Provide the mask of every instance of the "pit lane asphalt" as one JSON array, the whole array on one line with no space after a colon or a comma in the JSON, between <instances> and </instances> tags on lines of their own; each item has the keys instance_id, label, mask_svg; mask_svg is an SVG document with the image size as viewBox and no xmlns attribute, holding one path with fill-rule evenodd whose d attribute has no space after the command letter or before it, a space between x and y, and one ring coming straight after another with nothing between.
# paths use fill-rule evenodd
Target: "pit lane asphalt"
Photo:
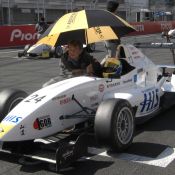
<instances>
[{"instance_id":1,"label":"pit lane asphalt","mask_svg":"<svg viewBox=\"0 0 175 175\"><path fill-rule=\"evenodd\" d=\"M71 168L59 173L66 175L70 174L81 175L90 175L94 174L99 175L107 175L105 174L114 175L153 175L157 174L162 175L171 175L175 174L175 156L174 152L175 144L175 109L172 108L146 123L136 127L136 135L130 148L123 154L119 154L111 153L106 155L103 149L94 149L94 155L88 158L75 162ZM4 50L0 50L0 90L11 87L22 89L29 93L41 88L42 84L53 77L58 76L58 59L53 58L48 60L17 58L17 49L6 49ZM45 163L29 166L20 165L17 160L19 158L4 154L0 154L0 174L6 175L27 175L32 173L37 175L41 174L43 175L60 174L51 171L49 167ZM168 49L142 49L145 54L153 60L157 64L172 64L172 56ZM123 43L127 43L153 41L153 42L161 40L159 35L151 35L153 36L141 37L133 37L121 40ZM97 58L103 58L106 53L102 44L97 44L97 51L93 54Z\"/></svg>"}]
</instances>

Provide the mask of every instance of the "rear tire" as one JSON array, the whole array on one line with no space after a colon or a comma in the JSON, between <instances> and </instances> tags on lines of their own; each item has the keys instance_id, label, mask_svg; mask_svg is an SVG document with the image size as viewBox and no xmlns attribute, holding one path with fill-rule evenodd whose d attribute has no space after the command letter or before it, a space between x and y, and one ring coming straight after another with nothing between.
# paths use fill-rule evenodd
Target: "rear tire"
<instances>
[{"instance_id":1,"label":"rear tire","mask_svg":"<svg viewBox=\"0 0 175 175\"><path fill-rule=\"evenodd\" d=\"M103 101L98 108L96 113L95 120L95 125L94 123L96 139L100 145L116 151L120 152L124 150L129 147L129 146L132 142L134 134L135 123L132 108L130 104L125 100L121 99L108 99L110 100Z\"/></svg>"},{"instance_id":2,"label":"rear tire","mask_svg":"<svg viewBox=\"0 0 175 175\"><path fill-rule=\"evenodd\" d=\"M23 56L24 56L24 51L22 52L18 52L18 56L19 58Z\"/></svg>"},{"instance_id":3,"label":"rear tire","mask_svg":"<svg viewBox=\"0 0 175 175\"><path fill-rule=\"evenodd\" d=\"M26 97L29 95L25 92L21 90L13 89L5 89L7 90L3 90L0 94L0 123L8 113L20 102Z\"/></svg>"},{"instance_id":4,"label":"rear tire","mask_svg":"<svg viewBox=\"0 0 175 175\"><path fill-rule=\"evenodd\" d=\"M61 58L61 57L63 54L63 50L61 46L56 46L55 49L55 53L54 51L55 57L56 58Z\"/></svg>"},{"instance_id":5,"label":"rear tire","mask_svg":"<svg viewBox=\"0 0 175 175\"><path fill-rule=\"evenodd\" d=\"M87 52L94 52L95 50L95 46L96 48L95 43L91 43L93 44L88 44L87 47Z\"/></svg>"}]
</instances>

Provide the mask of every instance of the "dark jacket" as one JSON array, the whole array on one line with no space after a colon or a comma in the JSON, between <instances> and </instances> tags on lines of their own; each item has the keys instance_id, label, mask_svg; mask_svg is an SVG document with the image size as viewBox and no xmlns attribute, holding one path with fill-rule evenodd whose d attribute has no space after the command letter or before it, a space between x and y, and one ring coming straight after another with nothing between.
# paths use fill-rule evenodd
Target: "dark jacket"
<instances>
[{"instance_id":1,"label":"dark jacket","mask_svg":"<svg viewBox=\"0 0 175 175\"><path fill-rule=\"evenodd\" d=\"M97 60L92 57L94 56L92 56L84 50L83 51L80 55L78 61L75 62L70 59L69 61L68 56L68 52L64 53L62 57L61 58L61 63L62 61L61 67L63 72L66 68L69 72L70 71L77 69L82 69L86 74L86 69L89 64L92 64L94 71L94 76L101 77L102 73L102 68L100 64Z\"/></svg>"},{"instance_id":2,"label":"dark jacket","mask_svg":"<svg viewBox=\"0 0 175 175\"><path fill-rule=\"evenodd\" d=\"M72 61L68 59L68 52L64 53L61 59L61 60L67 70L68 69L70 71L71 71L75 69L86 69L87 66L92 62L93 62L93 56L92 56L85 51L83 51L80 55L78 61L75 63Z\"/></svg>"}]
</instances>

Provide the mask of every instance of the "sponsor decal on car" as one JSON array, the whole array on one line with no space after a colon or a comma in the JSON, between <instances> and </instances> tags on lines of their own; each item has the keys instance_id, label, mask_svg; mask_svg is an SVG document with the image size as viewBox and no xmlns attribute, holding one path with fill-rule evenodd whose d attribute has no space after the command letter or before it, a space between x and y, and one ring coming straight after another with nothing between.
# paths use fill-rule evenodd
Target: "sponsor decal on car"
<instances>
[{"instance_id":1,"label":"sponsor decal on car","mask_svg":"<svg viewBox=\"0 0 175 175\"><path fill-rule=\"evenodd\" d=\"M132 79L127 79L129 80L125 80L123 81L124 85L126 83L132 82Z\"/></svg>"},{"instance_id":2,"label":"sponsor decal on car","mask_svg":"<svg viewBox=\"0 0 175 175\"><path fill-rule=\"evenodd\" d=\"M66 97L65 93L64 95L59 96L55 97L51 100L54 100L52 101L59 100Z\"/></svg>"},{"instance_id":3,"label":"sponsor decal on car","mask_svg":"<svg viewBox=\"0 0 175 175\"><path fill-rule=\"evenodd\" d=\"M41 96L37 94L35 94L30 96L27 98L28 99L23 102L32 102L37 103L42 101L46 96L47 95Z\"/></svg>"},{"instance_id":4,"label":"sponsor decal on car","mask_svg":"<svg viewBox=\"0 0 175 175\"><path fill-rule=\"evenodd\" d=\"M36 119L33 124L34 129L42 130L43 129L48 128L52 126L51 119L49 115L45 115L47 116L43 116Z\"/></svg>"},{"instance_id":5,"label":"sponsor decal on car","mask_svg":"<svg viewBox=\"0 0 175 175\"><path fill-rule=\"evenodd\" d=\"M20 128L20 133L21 135L25 135L25 132L24 127L25 129L24 125L21 125Z\"/></svg>"},{"instance_id":6,"label":"sponsor decal on car","mask_svg":"<svg viewBox=\"0 0 175 175\"><path fill-rule=\"evenodd\" d=\"M133 77L135 84L137 81L137 75L133 75L135 76Z\"/></svg>"},{"instance_id":7,"label":"sponsor decal on car","mask_svg":"<svg viewBox=\"0 0 175 175\"><path fill-rule=\"evenodd\" d=\"M65 95L58 96L53 98L52 100L54 101L58 101L60 105L63 105L68 103L72 101L72 98L71 97L67 97L67 95L63 94Z\"/></svg>"},{"instance_id":8,"label":"sponsor decal on car","mask_svg":"<svg viewBox=\"0 0 175 175\"><path fill-rule=\"evenodd\" d=\"M143 92L144 99L143 100L140 104L141 106L141 108L140 112L142 113L146 113L150 112L154 110L158 107L160 100L160 98L158 94L159 90L157 89L153 89L151 90L147 90Z\"/></svg>"},{"instance_id":9,"label":"sponsor decal on car","mask_svg":"<svg viewBox=\"0 0 175 175\"><path fill-rule=\"evenodd\" d=\"M8 116L3 119L3 121L15 123L15 124L19 123L22 119L22 117L11 115Z\"/></svg>"},{"instance_id":10,"label":"sponsor decal on car","mask_svg":"<svg viewBox=\"0 0 175 175\"><path fill-rule=\"evenodd\" d=\"M60 100L60 105L64 105L72 101L72 98L68 97L65 98Z\"/></svg>"},{"instance_id":11,"label":"sponsor decal on car","mask_svg":"<svg viewBox=\"0 0 175 175\"><path fill-rule=\"evenodd\" d=\"M99 88L99 92L103 92L105 87L104 84L100 84L98 90Z\"/></svg>"},{"instance_id":12,"label":"sponsor decal on car","mask_svg":"<svg viewBox=\"0 0 175 175\"><path fill-rule=\"evenodd\" d=\"M121 85L120 84L120 82L117 82L113 83L107 84L107 88L112 88L113 87Z\"/></svg>"}]
</instances>

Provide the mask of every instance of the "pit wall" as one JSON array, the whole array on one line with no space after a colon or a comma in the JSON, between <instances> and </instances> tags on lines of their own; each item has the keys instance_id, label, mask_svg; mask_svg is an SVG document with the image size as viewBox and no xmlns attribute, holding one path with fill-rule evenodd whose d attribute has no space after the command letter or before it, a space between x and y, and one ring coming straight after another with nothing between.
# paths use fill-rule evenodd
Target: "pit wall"
<instances>
[{"instance_id":1,"label":"pit wall","mask_svg":"<svg viewBox=\"0 0 175 175\"><path fill-rule=\"evenodd\" d=\"M37 34L35 30L35 25L22 25L18 26L0 26L0 48L17 47L21 46L25 46L27 44L34 44L37 40ZM139 35L145 35L150 34L161 33L162 31L166 31L175 28L175 21L166 21L168 22L162 21L158 21L160 22L137 22L129 23L134 26L137 31L138 32L131 32L133 33L129 34L130 36Z\"/></svg>"}]
</instances>

